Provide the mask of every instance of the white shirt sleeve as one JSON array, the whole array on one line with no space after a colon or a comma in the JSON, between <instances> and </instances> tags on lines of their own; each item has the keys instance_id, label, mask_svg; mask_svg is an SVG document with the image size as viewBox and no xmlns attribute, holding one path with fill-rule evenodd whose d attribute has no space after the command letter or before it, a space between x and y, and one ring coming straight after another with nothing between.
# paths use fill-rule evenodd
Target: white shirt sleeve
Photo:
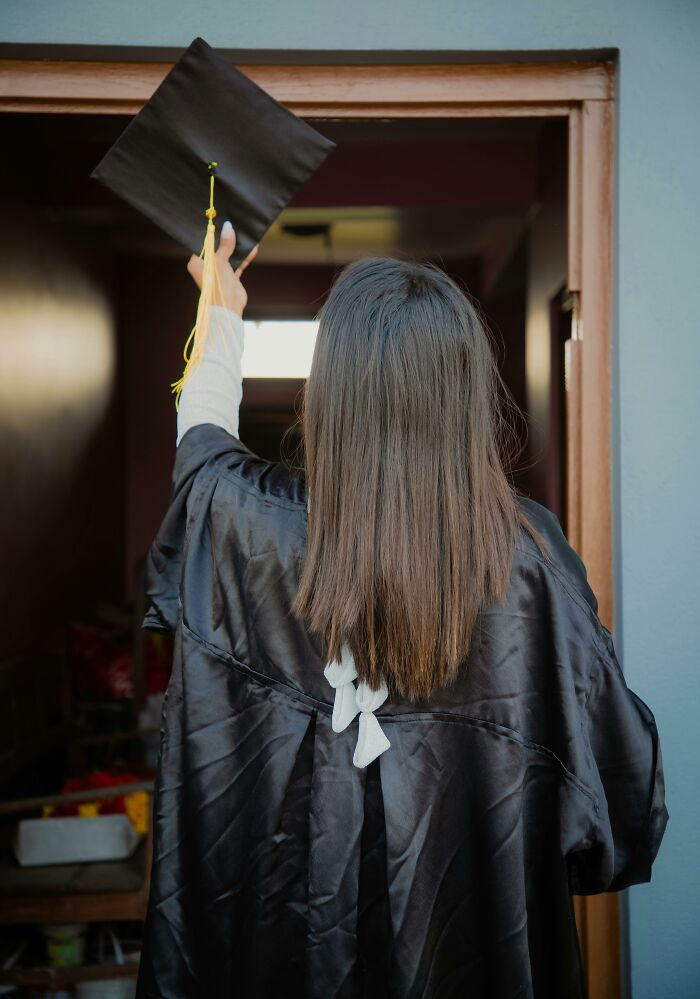
<instances>
[{"instance_id":1,"label":"white shirt sleeve","mask_svg":"<svg viewBox=\"0 0 700 999\"><path fill-rule=\"evenodd\" d=\"M185 381L180 394L177 415L177 446L188 429L201 423L211 423L226 429L232 436L239 437L239 408L242 396L242 372L241 361L244 344L244 321L236 312L222 306L215 305L210 307L210 325L202 359Z\"/></svg>"}]
</instances>

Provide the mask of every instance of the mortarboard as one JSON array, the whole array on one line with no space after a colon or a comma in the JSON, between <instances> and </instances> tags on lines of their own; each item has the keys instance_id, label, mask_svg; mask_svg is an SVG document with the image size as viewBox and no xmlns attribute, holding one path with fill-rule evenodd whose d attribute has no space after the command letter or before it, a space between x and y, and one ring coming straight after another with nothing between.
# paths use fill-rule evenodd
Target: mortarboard
<instances>
[{"instance_id":1,"label":"mortarboard","mask_svg":"<svg viewBox=\"0 0 700 999\"><path fill-rule=\"evenodd\" d=\"M204 258L204 274L196 322L185 347L186 372L173 388L177 393L189 371L198 361L208 328L209 307L217 272L213 262L215 227L214 216L231 220L236 231L236 246L230 262L234 269L241 263L296 193L334 149L336 144L304 122L212 49L202 38L196 38L89 176L104 184L186 247Z\"/></svg>"}]
</instances>

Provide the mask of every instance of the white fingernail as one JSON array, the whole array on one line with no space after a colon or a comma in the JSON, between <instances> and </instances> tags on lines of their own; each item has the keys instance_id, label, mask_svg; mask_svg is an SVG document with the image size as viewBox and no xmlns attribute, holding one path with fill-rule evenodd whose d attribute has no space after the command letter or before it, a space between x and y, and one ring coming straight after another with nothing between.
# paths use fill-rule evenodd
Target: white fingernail
<instances>
[{"instance_id":1,"label":"white fingernail","mask_svg":"<svg viewBox=\"0 0 700 999\"><path fill-rule=\"evenodd\" d=\"M227 239L231 237L233 233L233 227L230 221L226 220L223 225L221 232L222 237Z\"/></svg>"}]
</instances>

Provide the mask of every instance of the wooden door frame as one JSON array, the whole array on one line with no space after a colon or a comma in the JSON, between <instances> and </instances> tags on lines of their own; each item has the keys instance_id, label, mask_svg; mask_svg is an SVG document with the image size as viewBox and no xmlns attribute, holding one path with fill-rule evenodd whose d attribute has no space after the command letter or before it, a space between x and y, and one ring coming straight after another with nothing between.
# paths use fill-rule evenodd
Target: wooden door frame
<instances>
[{"instance_id":1,"label":"wooden door frame","mask_svg":"<svg viewBox=\"0 0 700 999\"><path fill-rule=\"evenodd\" d=\"M615 65L611 62L531 63L504 64L238 65L239 69L297 114L307 118L567 117L569 138L568 233L568 288L574 300L573 335L567 343L568 504L568 538L586 563L590 582L598 598L601 621L612 630L611 384L614 115ZM111 114L133 114L141 108L171 67L172 63L0 59L0 111ZM576 898L576 914L591 999L618 999L620 992L619 917L615 894Z\"/></svg>"}]
</instances>

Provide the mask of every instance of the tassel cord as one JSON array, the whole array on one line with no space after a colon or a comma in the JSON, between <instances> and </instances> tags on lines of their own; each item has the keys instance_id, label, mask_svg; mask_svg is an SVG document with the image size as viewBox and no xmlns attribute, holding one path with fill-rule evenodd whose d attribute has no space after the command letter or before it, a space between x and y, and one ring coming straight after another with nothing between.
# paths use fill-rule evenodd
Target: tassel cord
<instances>
[{"instance_id":1,"label":"tassel cord","mask_svg":"<svg viewBox=\"0 0 700 999\"><path fill-rule=\"evenodd\" d=\"M217 213L214 204L214 186L216 161L209 164L211 173L209 206L205 213L208 220L205 238L199 256L203 261L201 291L198 303L196 321L186 341L183 351L185 366L182 376L171 384L171 391L176 394L175 404L178 411L180 394L185 383L192 372L202 360L210 324L210 309L215 300L223 303L223 292L216 260L216 230L214 219ZM230 351L228 339L224 336L225 348Z\"/></svg>"}]
</instances>

